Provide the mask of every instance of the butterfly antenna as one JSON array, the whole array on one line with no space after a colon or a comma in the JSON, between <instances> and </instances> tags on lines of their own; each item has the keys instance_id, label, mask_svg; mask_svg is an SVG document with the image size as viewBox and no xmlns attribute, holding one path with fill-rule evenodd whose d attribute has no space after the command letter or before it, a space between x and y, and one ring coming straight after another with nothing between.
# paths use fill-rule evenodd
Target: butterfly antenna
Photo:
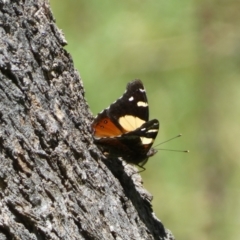
<instances>
[{"instance_id":1,"label":"butterfly antenna","mask_svg":"<svg viewBox=\"0 0 240 240\"><path fill-rule=\"evenodd\" d=\"M156 149L159 150L171 151L178 152L188 153L191 151L187 150L179 150L165 149Z\"/></svg>"},{"instance_id":2,"label":"butterfly antenna","mask_svg":"<svg viewBox=\"0 0 240 240\"><path fill-rule=\"evenodd\" d=\"M163 142L159 144L158 144L155 146L153 147L156 148L158 146L170 141L182 136L182 134L180 134ZM172 151L177 152L181 152L188 153L191 151L187 150L179 150L165 149L156 149L159 150Z\"/></svg>"},{"instance_id":3,"label":"butterfly antenna","mask_svg":"<svg viewBox=\"0 0 240 240\"><path fill-rule=\"evenodd\" d=\"M182 134L180 134L178 135L163 142L159 144L158 144L155 146L153 147L156 147L170 141L177 138L182 136Z\"/></svg>"}]
</instances>

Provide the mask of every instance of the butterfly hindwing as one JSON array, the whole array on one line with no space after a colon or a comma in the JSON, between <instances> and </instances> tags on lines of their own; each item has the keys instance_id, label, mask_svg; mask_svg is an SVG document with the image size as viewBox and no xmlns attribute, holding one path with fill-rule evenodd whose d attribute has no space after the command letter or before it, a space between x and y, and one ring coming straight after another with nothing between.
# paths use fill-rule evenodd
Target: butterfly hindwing
<instances>
[{"instance_id":1,"label":"butterfly hindwing","mask_svg":"<svg viewBox=\"0 0 240 240\"><path fill-rule=\"evenodd\" d=\"M155 149L150 149L158 133L159 128L159 124L158 120L154 119L154 120L149 121L144 124L139 128L133 131L129 132L117 137L109 138L104 138L96 139L95 142L97 145L102 147L109 155L113 157L117 157L121 156L126 162L135 164L137 165L156 153Z\"/></svg>"}]
</instances>

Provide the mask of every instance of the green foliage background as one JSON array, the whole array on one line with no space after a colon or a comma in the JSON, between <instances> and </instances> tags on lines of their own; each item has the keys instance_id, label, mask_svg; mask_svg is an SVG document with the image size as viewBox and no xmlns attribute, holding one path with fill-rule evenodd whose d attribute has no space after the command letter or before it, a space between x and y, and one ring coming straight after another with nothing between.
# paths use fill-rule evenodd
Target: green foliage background
<instances>
[{"instance_id":1,"label":"green foliage background","mask_svg":"<svg viewBox=\"0 0 240 240\"><path fill-rule=\"evenodd\" d=\"M182 132L184 137L165 144L163 148L180 149L191 149L189 154L161 151L146 164L147 169L142 175L145 187L154 195L153 206L156 213L166 226L172 230L177 239L192 240L233 240L240 239L240 146L239 142L240 128L240 2L231 0L206 1L190 0L173 1L153 0L142 1L136 0L121 1L91 0L70 0L66 1L50 0L51 6L58 25L63 31L68 42L67 49L73 57L75 65L83 80L87 99L92 111L95 115L123 94L127 82L136 78L142 79L146 87L150 104L150 117L160 119L161 127L156 143L159 143Z\"/></svg>"}]
</instances>

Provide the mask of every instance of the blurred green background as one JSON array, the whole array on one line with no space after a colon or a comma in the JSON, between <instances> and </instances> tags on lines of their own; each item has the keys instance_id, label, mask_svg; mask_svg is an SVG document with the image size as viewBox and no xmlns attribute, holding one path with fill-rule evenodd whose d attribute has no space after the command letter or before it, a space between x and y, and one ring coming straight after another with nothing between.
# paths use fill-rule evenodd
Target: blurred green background
<instances>
[{"instance_id":1,"label":"blurred green background","mask_svg":"<svg viewBox=\"0 0 240 240\"><path fill-rule=\"evenodd\" d=\"M208 1L186 0L160 1L154 0L142 1L132 0L128 1L70 0L66 1L50 0L51 6L59 28L63 30L68 44L66 48L72 56L76 67L83 80L87 99L94 116L122 95L128 82L136 78L142 79L147 90L150 107L150 118L160 119L161 129L155 143L159 143L182 132L184 136L160 147L175 149L190 149L190 154L161 151L147 162L146 171L141 174L146 188L154 196L153 205L154 211L167 228L171 229L177 239L192 240L233 240L240 239L240 145L240 37L240 1Z\"/></svg>"}]
</instances>

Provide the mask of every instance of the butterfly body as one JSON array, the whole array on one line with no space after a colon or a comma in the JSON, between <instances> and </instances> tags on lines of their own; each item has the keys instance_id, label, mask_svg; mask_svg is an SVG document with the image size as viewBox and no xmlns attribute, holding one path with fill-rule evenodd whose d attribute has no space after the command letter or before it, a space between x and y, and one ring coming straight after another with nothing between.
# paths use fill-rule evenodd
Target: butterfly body
<instances>
[{"instance_id":1,"label":"butterfly body","mask_svg":"<svg viewBox=\"0 0 240 240\"><path fill-rule=\"evenodd\" d=\"M147 99L145 90L141 81L139 80L134 80L128 84L125 93L117 101L113 103L107 108L97 115L92 124L95 144L102 150L104 154L110 157L120 157L129 163L135 164L142 167L147 161L149 157L154 155L157 151L152 148L151 147L157 135L159 128L159 123L157 119L149 120L149 112Z\"/></svg>"}]
</instances>

